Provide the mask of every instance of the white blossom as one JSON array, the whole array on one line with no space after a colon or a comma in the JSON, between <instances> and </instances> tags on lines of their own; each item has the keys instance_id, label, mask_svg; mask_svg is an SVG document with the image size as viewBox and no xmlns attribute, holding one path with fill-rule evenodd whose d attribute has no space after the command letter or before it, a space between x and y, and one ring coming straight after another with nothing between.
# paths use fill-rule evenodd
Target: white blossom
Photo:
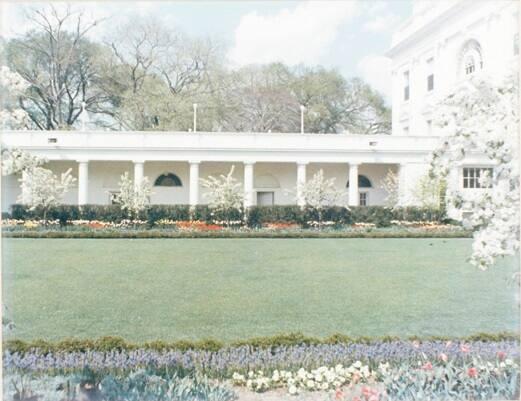
<instances>
[{"instance_id":1,"label":"white blossom","mask_svg":"<svg viewBox=\"0 0 521 401\"><path fill-rule=\"evenodd\" d=\"M43 220L46 220L46 213L50 207L58 205L61 201L63 196L70 188L75 181L71 174L72 169L69 169L58 177L50 170L40 167L35 167L25 172L20 179L22 191L18 201L27 203L31 210L41 207L44 212Z\"/></svg>"},{"instance_id":2,"label":"white blossom","mask_svg":"<svg viewBox=\"0 0 521 401\"><path fill-rule=\"evenodd\" d=\"M242 186L233 176L235 166L232 166L228 174L222 174L218 177L210 176L206 179L201 178L200 181L202 186L208 190L204 195L209 201L209 206L216 211L225 213L227 215L234 210L241 210L244 200L244 193L242 189Z\"/></svg>"},{"instance_id":3,"label":"white blossom","mask_svg":"<svg viewBox=\"0 0 521 401\"><path fill-rule=\"evenodd\" d=\"M480 152L485 154L494 168L494 176L484 178L483 184L491 183L490 188L483 188L465 196L459 191L453 188L447 192L447 198L451 205L458 210L471 210L470 216L464 218L464 225L474 230L474 241L472 249L471 263L483 269L492 266L498 257L515 254L519 247L519 176L518 127L519 123L518 84L517 76L510 75L502 78L479 76L473 77L450 93L435 109L437 114L433 120L446 135L440 148L432 153L431 166L431 173L439 177L447 176L450 168L457 166L469 152Z\"/></svg>"},{"instance_id":4,"label":"white blossom","mask_svg":"<svg viewBox=\"0 0 521 401\"><path fill-rule=\"evenodd\" d=\"M131 215L138 216L139 212L145 209L148 204L150 203L151 187L148 177L143 177L139 183L135 183L130 177L128 172L126 172L121 176L121 180L119 184L120 190L116 197L116 201L121 205L121 209L126 211Z\"/></svg>"},{"instance_id":5,"label":"white blossom","mask_svg":"<svg viewBox=\"0 0 521 401\"><path fill-rule=\"evenodd\" d=\"M3 176L20 173L25 170L31 170L45 163L46 161L45 159L32 155L29 153L19 149L14 148L10 149L4 149L2 152L2 163L1 167Z\"/></svg>"},{"instance_id":6,"label":"white blossom","mask_svg":"<svg viewBox=\"0 0 521 401\"><path fill-rule=\"evenodd\" d=\"M2 102L0 112L0 121L3 128L10 129L18 129L27 127L29 123L29 115L22 109L14 106L16 103L15 98L20 95L29 87L29 83L23 79L21 75L15 72L13 72L6 66L0 66L0 93L2 93Z\"/></svg>"}]
</instances>

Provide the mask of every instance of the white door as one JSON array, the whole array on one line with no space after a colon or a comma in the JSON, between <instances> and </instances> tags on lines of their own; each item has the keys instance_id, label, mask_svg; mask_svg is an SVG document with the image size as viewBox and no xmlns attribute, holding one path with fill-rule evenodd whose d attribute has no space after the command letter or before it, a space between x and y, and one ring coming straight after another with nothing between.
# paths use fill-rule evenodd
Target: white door
<instances>
[{"instance_id":1,"label":"white door","mask_svg":"<svg viewBox=\"0 0 521 401\"><path fill-rule=\"evenodd\" d=\"M260 206L272 206L274 203L274 192L269 192L263 191L265 192L257 192L257 205Z\"/></svg>"}]
</instances>

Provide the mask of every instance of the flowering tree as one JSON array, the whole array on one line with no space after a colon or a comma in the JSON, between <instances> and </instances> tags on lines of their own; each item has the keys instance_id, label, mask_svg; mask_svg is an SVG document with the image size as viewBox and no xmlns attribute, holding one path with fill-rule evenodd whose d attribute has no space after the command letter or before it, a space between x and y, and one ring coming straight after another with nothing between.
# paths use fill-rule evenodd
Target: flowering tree
<instances>
[{"instance_id":1,"label":"flowering tree","mask_svg":"<svg viewBox=\"0 0 521 401\"><path fill-rule=\"evenodd\" d=\"M494 169L493 175L483 177L480 190L464 196L457 190L453 188L448 191L447 196L451 205L458 210L472 210L471 216L464 218L464 224L474 230L473 252L471 258L473 264L483 269L491 267L499 256L513 255L519 248L519 177L518 126L519 122L518 107L518 81L516 76L510 75L497 81L489 77L473 77L449 94L436 108L436 114L433 120L447 136L442 146L432 154L431 167L431 174L440 177L446 177L450 168L456 166L470 152L480 152L486 155Z\"/></svg>"},{"instance_id":2,"label":"flowering tree","mask_svg":"<svg viewBox=\"0 0 521 401\"><path fill-rule=\"evenodd\" d=\"M30 208L28 210L34 210L37 208L41 208L43 212L43 219L46 223L46 216L49 209L54 206L60 204L62 199L76 180L71 174L72 169L69 169L58 177L51 170L40 167L35 167L27 171L27 174L22 175L21 182L22 193L18 199L19 202L26 202ZM25 197L27 194L27 200Z\"/></svg>"},{"instance_id":3,"label":"flowering tree","mask_svg":"<svg viewBox=\"0 0 521 401\"><path fill-rule=\"evenodd\" d=\"M446 196L447 184L445 177L441 176L435 176L427 174L420 178L415 189L414 194L415 197L422 207L439 210L444 209Z\"/></svg>"},{"instance_id":4,"label":"flowering tree","mask_svg":"<svg viewBox=\"0 0 521 401\"><path fill-rule=\"evenodd\" d=\"M2 93L2 101L0 107L0 120L4 129L18 129L27 127L29 121L28 114L22 109L16 106L17 105L16 98L22 94L29 86L28 82L24 80L20 74L13 72L6 66L0 66L0 93Z\"/></svg>"},{"instance_id":5,"label":"flowering tree","mask_svg":"<svg viewBox=\"0 0 521 401\"><path fill-rule=\"evenodd\" d=\"M128 172L126 172L121 176L121 180L119 184L120 190L116 197L116 201L120 204L122 210L126 210L128 213L130 218L137 218L140 212L144 210L150 202L151 189L151 185L147 177L143 177L139 183L135 183L130 177Z\"/></svg>"},{"instance_id":6,"label":"flowering tree","mask_svg":"<svg viewBox=\"0 0 521 401\"><path fill-rule=\"evenodd\" d=\"M231 214L234 211L240 211L243 205L244 199L244 193L242 189L242 186L233 176L235 166L232 166L228 174L222 174L218 177L209 176L208 179L200 179L202 186L209 191L203 195L208 199L210 208L214 209L215 211L223 213L229 226Z\"/></svg>"},{"instance_id":7,"label":"flowering tree","mask_svg":"<svg viewBox=\"0 0 521 401\"><path fill-rule=\"evenodd\" d=\"M345 197L345 192L338 190L335 186L335 178L327 179L324 178L323 170L321 169L309 180L301 185L301 194L306 206L311 209L316 211L318 215L319 226L322 221L322 211L325 206L337 204L344 195Z\"/></svg>"},{"instance_id":8,"label":"flowering tree","mask_svg":"<svg viewBox=\"0 0 521 401\"><path fill-rule=\"evenodd\" d=\"M400 199L399 198L399 178L397 174L393 170L389 169L381 184L382 188L387 192L387 197L385 198L385 202L387 206L392 208L396 207L399 203Z\"/></svg>"},{"instance_id":9,"label":"flowering tree","mask_svg":"<svg viewBox=\"0 0 521 401\"><path fill-rule=\"evenodd\" d=\"M19 173L23 171L29 171L43 164L46 160L30 154L26 152L19 149L14 148L12 149L2 149L2 175L6 176L7 175L15 174Z\"/></svg>"},{"instance_id":10,"label":"flowering tree","mask_svg":"<svg viewBox=\"0 0 521 401\"><path fill-rule=\"evenodd\" d=\"M4 149L2 152L2 175L8 175L22 173L20 180L22 192L18 199L19 203L25 202L33 211L37 208L41 208L43 212L43 219L45 223L47 213L50 208L59 204L65 193L67 193L75 181L71 174L72 169L67 170L58 177L51 170L41 167L47 160L38 157L19 149Z\"/></svg>"}]
</instances>

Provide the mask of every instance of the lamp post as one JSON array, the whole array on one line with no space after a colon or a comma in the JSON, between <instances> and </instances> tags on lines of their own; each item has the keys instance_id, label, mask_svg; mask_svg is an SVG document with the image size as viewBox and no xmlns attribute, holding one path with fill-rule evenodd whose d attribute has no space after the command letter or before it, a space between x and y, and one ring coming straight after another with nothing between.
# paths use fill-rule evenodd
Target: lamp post
<instances>
[{"instance_id":1,"label":"lamp post","mask_svg":"<svg viewBox=\"0 0 521 401\"><path fill-rule=\"evenodd\" d=\"M304 116L305 106L301 105L300 104L301 116L301 132L303 135L304 131Z\"/></svg>"},{"instance_id":2,"label":"lamp post","mask_svg":"<svg viewBox=\"0 0 521 401\"><path fill-rule=\"evenodd\" d=\"M194 103L193 106L193 132L196 132L197 130L197 103Z\"/></svg>"}]
</instances>

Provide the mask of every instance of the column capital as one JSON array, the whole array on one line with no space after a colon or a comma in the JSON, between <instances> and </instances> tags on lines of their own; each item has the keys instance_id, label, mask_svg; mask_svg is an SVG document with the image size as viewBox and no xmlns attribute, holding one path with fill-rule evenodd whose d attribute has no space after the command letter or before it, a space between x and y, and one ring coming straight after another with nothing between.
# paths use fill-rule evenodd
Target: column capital
<instances>
[{"instance_id":1,"label":"column capital","mask_svg":"<svg viewBox=\"0 0 521 401\"><path fill-rule=\"evenodd\" d=\"M301 165L305 166L309 164L309 161L297 161L296 163L297 165Z\"/></svg>"},{"instance_id":2,"label":"column capital","mask_svg":"<svg viewBox=\"0 0 521 401\"><path fill-rule=\"evenodd\" d=\"M351 167L356 167L361 166L359 165L363 163L358 162L350 162L347 164Z\"/></svg>"},{"instance_id":3,"label":"column capital","mask_svg":"<svg viewBox=\"0 0 521 401\"><path fill-rule=\"evenodd\" d=\"M247 160L249 161L243 161L243 164L246 165L253 165L257 162L253 161Z\"/></svg>"},{"instance_id":4,"label":"column capital","mask_svg":"<svg viewBox=\"0 0 521 401\"><path fill-rule=\"evenodd\" d=\"M82 164L89 163L89 160L87 159L79 159L77 160L76 161L76 162Z\"/></svg>"},{"instance_id":5,"label":"column capital","mask_svg":"<svg viewBox=\"0 0 521 401\"><path fill-rule=\"evenodd\" d=\"M135 164L144 164L145 162L145 160L143 159L136 159L131 161Z\"/></svg>"},{"instance_id":6,"label":"column capital","mask_svg":"<svg viewBox=\"0 0 521 401\"><path fill-rule=\"evenodd\" d=\"M191 165L197 165L201 163L201 161L199 160L190 160L187 162Z\"/></svg>"}]
</instances>

